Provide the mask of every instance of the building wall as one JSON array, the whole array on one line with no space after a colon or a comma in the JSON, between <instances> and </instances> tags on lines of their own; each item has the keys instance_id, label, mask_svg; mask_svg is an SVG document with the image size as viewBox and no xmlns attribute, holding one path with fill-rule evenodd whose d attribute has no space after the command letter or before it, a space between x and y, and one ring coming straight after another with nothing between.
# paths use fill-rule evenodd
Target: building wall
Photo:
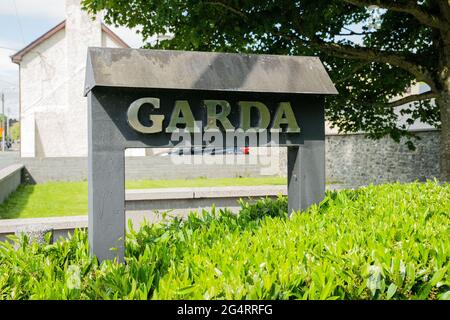
<instances>
[{"instance_id":1,"label":"building wall","mask_svg":"<svg viewBox=\"0 0 450 320\"><path fill-rule=\"evenodd\" d=\"M52 136L56 136L60 133L57 131L52 135L47 134L44 121L47 115L55 114L64 111L66 104L67 80L66 82L67 66L63 63L55 63L55 61L65 61L66 48L65 45L65 30L61 30L52 37L40 44L27 54L23 58L20 65L20 83L21 93L20 97L21 117L21 157L34 157L41 153L45 153L46 146L40 142L44 139L48 139L52 140Z\"/></svg>"},{"instance_id":2,"label":"building wall","mask_svg":"<svg viewBox=\"0 0 450 320\"><path fill-rule=\"evenodd\" d=\"M87 155L87 99L83 96L87 53L88 47L93 46L101 46L102 42L102 37L101 22L99 19L93 20L91 16L81 10L80 5L80 0L66 0L66 61L68 72L68 90L66 94L67 108L63 114L59 115L58 119L63 120L67 125L64 136L63 148L59 149L56 145L52 145L51 149L57 151L44 155L51 157L65 157L76 156L81 157Z\"/></svg>"},{"instance_id":3,"label":"building wall","mask_svg":"<svg viewBox=\"0 0 450 320\"><path fill-rule=\"evenodd\" d=\"M256 177L263 176L263 172L258 164L247 163L241 164L212 164L208 165L194 164L174 165L168 157L154 156L148 157L127 157L125 163L125 174L127 180L148 180L171 179L212 178ZM76 181L87 180L87 174L88 162L86 157L55 157L53 158L22 158L21 163L25 165L25 181L29 183L42 183L50 181ZM276 175L277 169L271 174Z\"/></svg>"},{"instance_id":4,"label":"building wall","mask_svg":"<svg viewBox=\"0 0 450 320\"><path fill-rule=\"evenodd\" d=\"M43 42L26 54L20 64L21 108L21 157L87 157L87 100L83 95L87 50L88 46L98 46L119 47L103 30L99 19L93 21L89 15L80 9L80 0L66 0L66 21L65 28Z\"/></svg>"}]
</instances>

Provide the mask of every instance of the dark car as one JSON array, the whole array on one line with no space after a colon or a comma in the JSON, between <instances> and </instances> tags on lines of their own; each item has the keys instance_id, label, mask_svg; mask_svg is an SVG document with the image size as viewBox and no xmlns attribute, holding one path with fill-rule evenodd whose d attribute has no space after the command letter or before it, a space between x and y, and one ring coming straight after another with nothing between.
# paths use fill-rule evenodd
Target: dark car
<instances>
[{"instance_id":1,"label":"dark car","mask_svg":"<svg viewBox=\"0 0 450 320\"><path fill-rule=\"evenodd\" d=\"M5 143L5 148L6 150L11 148L12 144L10 140L6 140ZM1 147L3 142L2 142L0 138L0 147Z\"/></svg>"},{"instance_id":2,"label":"dark car","mask_svg":"<svg viewBox=\"0 0 450 320\"><path fill-rule=\"evenodd\" d=\"M249 154L250 148L248 147L234 147L224 148L202 147L188 147L186 148L174 148L167 152L159 154L161 156L178 155L197 155L201 154L206 155L213 155L236 154Z\"/></svg>"}]
</instances>

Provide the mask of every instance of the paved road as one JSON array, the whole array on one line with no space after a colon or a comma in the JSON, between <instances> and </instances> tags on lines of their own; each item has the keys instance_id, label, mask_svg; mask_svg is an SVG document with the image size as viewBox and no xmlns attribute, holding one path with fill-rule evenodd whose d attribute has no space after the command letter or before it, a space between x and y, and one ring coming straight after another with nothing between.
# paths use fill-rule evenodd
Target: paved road
<instances>
[{"instance_id":1,"label":"paved road","mask_svg":"<svg viewBox=\"0 0 450 320\"><path fill-rule=\"evenodd\" d=\"M9 151L1 152L0 150L0 170L12 164L19 162L19 152L15 151Z\"/></svg>"}]
</instances>

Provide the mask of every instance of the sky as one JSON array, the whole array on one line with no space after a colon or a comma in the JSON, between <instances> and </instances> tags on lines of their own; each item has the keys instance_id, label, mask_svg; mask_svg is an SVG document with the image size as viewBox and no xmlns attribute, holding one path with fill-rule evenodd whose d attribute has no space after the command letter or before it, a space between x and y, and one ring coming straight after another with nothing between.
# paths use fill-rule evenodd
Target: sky
<instances>
[{"instance_id":1,"label":"sky","mask_svg":"<svg viewBox=\"0 0 450 320\"><path fill-rule=\"evenodd\" d=\"M19 112L18 99L19 95L18 82L18 65L11 62L10 56L27 45L65 19L65 0L0 0L0 93L5 93L5 112L9 118L18 118ZM138 48L142 46L143 42L141 37L132 30L122 27L118 28L111 26L109 27L128 44L132 47Z\"/></svg>"}]
</instances>

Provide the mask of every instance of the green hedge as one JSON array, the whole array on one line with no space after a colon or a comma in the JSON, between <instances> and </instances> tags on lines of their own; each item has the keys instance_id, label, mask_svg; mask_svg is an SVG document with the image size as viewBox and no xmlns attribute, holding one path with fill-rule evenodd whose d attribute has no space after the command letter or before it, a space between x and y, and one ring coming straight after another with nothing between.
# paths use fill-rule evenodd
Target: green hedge
<instances>
[{"instance_id":1,"label":"green hedge","mask_svg":"<svg viewBox=\"0 0 450 320\"><path fill-rule=\"evenodd\" d=\"M89 258L86 232L77 232L68 240L46 245L28 244L26 239L18 239L15 244L0 244L0 299L264 299L450 299L450 184L420 183L371 186L352 191L329 192L323 202L303 213L287 218L285 197L274 201L264 199L253 205L243 203L239 216L225 211L204 212L200 215L191 215L186 222L175 220L157 225L145 225L138 231L131 231L127 236L125 265L104 261L101 265Z\"/></svg>"}]
</instances>

